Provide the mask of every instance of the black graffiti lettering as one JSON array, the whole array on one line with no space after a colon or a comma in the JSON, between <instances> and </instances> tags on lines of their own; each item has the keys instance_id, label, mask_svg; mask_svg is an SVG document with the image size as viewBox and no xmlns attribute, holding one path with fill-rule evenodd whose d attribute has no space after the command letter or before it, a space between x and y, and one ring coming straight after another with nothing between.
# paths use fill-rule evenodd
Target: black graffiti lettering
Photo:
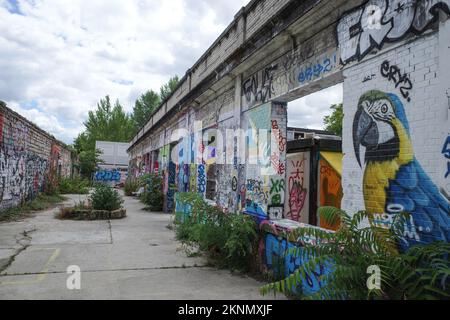
<instances>
[{"instance_id":1,"label":"black graffiti lettering","mask_svg":"<svg viewBox=\"0 0 450 320\"><path fill-rule=\"evenodd\" d=\"M438 18L440 9L450 16L450 0L370 0L361 6L345 14L340 20L337 27L338 41L341 53L341 63L346 64L354 60L361 60L375 48L381 49L386 41L394 42L400 40L412 32L421 33L431 26Z\"/></svg>"},{"instance_id":2,"label":"black graffiti lettering","mask_svg":"<svg viewBox=\"0 0 450 320\"><path fill-rule=\"evenodd\" d=\"M403 97L409 102L411 101L410 92L413 88L413 85L407 74L403 73L402 72L399 67L394 65L390 65L390 61L384 61L381 66L381 70L380 71L382 76L395 84L395 88L399 90Z\"/></svg>"},{"instance_id":3,"label":"black graffiti lettering","mask_svg":"<svg viewBox=\"0 0 450 320\"><path fill-rule=\"evenodd\" d=\"M253 75L243 83L243 90L244 96L248 104L251 105L257 103L264 103L270 100L274 92L274 88L273 84L274 78L274 72L278 69L278 65L274 65L266 68L263 70Z\"/></svg>"}]
</instances>

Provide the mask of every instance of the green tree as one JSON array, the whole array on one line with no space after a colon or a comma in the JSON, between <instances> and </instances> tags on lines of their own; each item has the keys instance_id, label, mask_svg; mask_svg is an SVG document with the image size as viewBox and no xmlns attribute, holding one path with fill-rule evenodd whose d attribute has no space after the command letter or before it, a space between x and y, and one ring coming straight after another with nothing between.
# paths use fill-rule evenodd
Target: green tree
<instances>
[{"instance_id":1,"label":"green tree","mask_svg":"<svg viewBox=\"0 0 450 320\"><path fill-rule=\"evenodd\" d=\"M125 142L129 142L133 137L135 127L133 117L125 112L118 100L113 106L108 95L105 98L100 100L95 111L90 111L88 115L88 120L84 123L86 130L77 137L74 142L74 147L77 152L79 157L81 174L89 179L96 170L99 163L100 152L95 149L96 141Z\"/></svg>"},{"instance_id":2,"label":"green tree","mask_svg":"<svg viewBox=\"0 0 450 320\"><path fill-rule=\"evenodd\" d=\"M324 123L326 127L326 130L332 132L337 135L342 137L343 127L343 119L344 115L343 108L343 104L333 104L331 107L332 113L330 116L326 116L324 119Z\"/></svg>"},{"instance_id":3,"label":"green tree","mask_svg":"<svg viewBox=\"0 0 450 320\"><path fill-rule=\"evenodd\" d=\"M117 100L113 108L111 104L109 96L106 96L105 99L101 99L97 106L97 110L89 112L88 119L84 124L86 128L86 134L90 142L90 146L92 150L92 139L94 142L95 147L95 141L128 142L131 140L134 134L134 125L132 116L126 114L118 100Z\"/></svg>"},{"instance_id":4,"label":"green tree","mask_svg":"<svg viewBox=\"0 0 450 320\"><path fill-rule=\"evenodd\" d=\"M160 95L161 101L163 101L167 99L174 91L177 87L179 83L180 80L178 76L176 74L175 76L170 78L169 81L160 88Z\"/></svg>"},{"instance_id":5,"label":"green tree","mask_svg":"<svg viewBox=\"0 0 450 320\"><path fill-rule=\"evenodd\" d=\"M99 150L89 150L85 151L82 151L79 155L80 168L80 172L81 176L85 178L90 179L92 178L92 174L97 171L98 167L98 164L102 163L101 162L100 157L101 153Z\"/></svg>"},{"instance_id":6,"label":"green tree","mask_svg":"<svg viewBox=\"0 0 450 320\"><path fill-rule=\"evenodd\" d=\"M133 110L133 117L135 128L135 133L140 129L146 125L149 120L151 115L159 106L161 101L160 97L157 93L151 90L144 94L135 102L135 106Z\"/></svg>"}]
</instances>

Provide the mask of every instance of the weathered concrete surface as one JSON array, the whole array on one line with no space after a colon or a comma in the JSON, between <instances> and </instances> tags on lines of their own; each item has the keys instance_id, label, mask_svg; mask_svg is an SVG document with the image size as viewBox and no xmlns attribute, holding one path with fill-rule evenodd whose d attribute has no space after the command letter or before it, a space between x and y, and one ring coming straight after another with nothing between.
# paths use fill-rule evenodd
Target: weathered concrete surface
<instances>
[{"instance_id":1,"label":"weathered concrete surface","mask_svg":"<svg viewBox=\"0 0 450 320\"><path fill-rule=\"evenodd\" d=\"M203 258L188 258L180 249L180 244L175 241L173 231L166 229L171 220L169 215L149 213L141 210L142 205L134 199L126 198L125 205L128 211L128 218L123 220L86 222L54 220L55 210L43 213L22 222L4 224L0 224L0 257L5 257L9 265L0 275L0 299L261 299L258 288L263 284L253 279L206 267ZM81 268L82 291L71 291L66 288L67 266L76 265ZM79 196L70 198L72 203L80 200Z\"/></svg>"}]
</instances>

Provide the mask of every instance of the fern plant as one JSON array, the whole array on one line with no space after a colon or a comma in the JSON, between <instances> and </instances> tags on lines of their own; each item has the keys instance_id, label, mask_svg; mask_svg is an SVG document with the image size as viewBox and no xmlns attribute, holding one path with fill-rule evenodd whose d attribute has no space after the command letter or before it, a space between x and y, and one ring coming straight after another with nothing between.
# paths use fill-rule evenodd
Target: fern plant
<instances>
[{"instance_id":1,"label":"fern plant","mask_svg":"<svg viewBox=\"0 0 450 320\"><path fill-rule=\"evenodd\" d=\"M348 299L353 300L378 299L387 300L450 299L450 265L449 261L450 247L449 243L437 243L412 247L409 251L402 253L397 250L398 246L403 237L404 223L408 218L408 214L401 214L396 217L389 229L366 223L367 227L361 227L363 222L372 220L372 216L365 212L360 212L351 217L344 211L330 207L319 208L320 217L328 224L333 224L337 221L341 220L341 227L336 233L330 233L320 229L313 228L297 229L290 234L289 241L295 243L304 238L313 238L318 240L317 244L291 249L288 254L296 256L302 255L309 256L308 260L286 279L265 286L260 290L263 295L272 293L296 294L300 299L311 300L337 300ZM324 265L331 266L331 272L321 277L322 288L312 294L305 294L299 285L310 274L319 267ZM369 277L368 270L372 266L377 266L381 272L381 285L379 289L369 289L368 284ZM292 288L300 288L300 292L296 291Z\"/></svg>"}]
</instances>

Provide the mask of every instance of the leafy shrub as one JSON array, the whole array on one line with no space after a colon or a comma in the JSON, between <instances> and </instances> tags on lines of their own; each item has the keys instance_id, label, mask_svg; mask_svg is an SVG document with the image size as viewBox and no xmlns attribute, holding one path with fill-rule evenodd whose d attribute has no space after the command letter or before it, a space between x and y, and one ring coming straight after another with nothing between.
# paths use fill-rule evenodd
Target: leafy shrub
<instances>
[{"instance_id":1,"label":"leafy shrub","mask_svg":"<svg viewBox=\"0 0 450 320\"><path fill-rule=\"evenodd\" d=\"M94 210L98 210L113 211L120 209L123 203L122 199L118 192L112 188L106 185L99 185L95 187L95 188L93 193L90 198L91 203Z\"/></svg>"},{"instance_id":2,"label":"leafy shrub","mask_svg":"<svg viewBox=\"0 0 450 320\"><path fill-rule=\"evenodd\" d=\"M59 183L59 192L62 194L88 194L91 184L89 180L87 180L79 178L60 178Z\"/></svg>"},{"instance_id":3,"label":"leafy shrub","mask_svg":"<svg viewBox=\"0 0 450 320\"><path fill-rule=\"evenodd\" d=\"M146 175L145 192L141 196L141 201L148 206L148 209L152 211L158 212L163 210L163 202L164 198L163 189L163 180L161 176L156 174L150 174ZM143 183L143 178L141 178L141 182Z\"/></svg>"},{"instance_id":4,"label":"leafy shrub","mask_svg":"<svg viewBox=\"0 0 450 320\"><path fill-rule=\"evenodd\" d=\"M182 216L178 213L175 225L177 239L187 246L187 251L191 251L196 246L200 252L204 252L212 263L218 267L234 269L242 271L248 271L252 261L252 255L256 247L257 239L257 226L254 220L250 216L233 214L224 214L220 209L211 206L204 202L202 198L194 193L188 193L184 194L179 194L180 201L189 203L192 207L192 212L191 216Z\"/></svg>"},{"instance_id":5,"label":"leafy shrub","mask_svg":"<svg viewBox=\"0 0 450 320\"><path fill-rule=\"evenodd\" d=\"M408 221L409 214L398 214L390 229L372 226L361 228L361 222L372 217L367 212L360 212L351 217L342 210L329 207L319 208L321 218L331 225L340 220L342 224L339 230L335 233L328 233L320 230L309 228L295 230L290 236L291 241L304 237L313 237L321 240L316 246L308 245L302 248L307 256L313 257L286 279L267 285L261 289L262 294L273 292L292 293L290 288L297 287L306 276L321 266L331 262L333 272L322 277L321 282L327 284L316 293L308 296L298 292L301 299L353 300L374 299L399 300L450 299L450 264L449 260L450 248L450 243L437 243L415 246L403 253L398 252L398 245L402 238L404 227L404 221ZM367 284L368 275L367 271L370 266L378 266L381 270L381 289L369 290ZM290 254L297 254L294 249Z\"/></svg>"},{"instance_id":6,"label":"leafy shrub","mask_svg":"<svg viewBox=\"0 0 450 320\"><path fill-rule=\"evenodd\" d=\"M125 181L124 189L125 195L128 196L132 196L133 194L133 193L137 192L140 187L140 182L137 180L130 177Z\"/></svg>"}]
</instances>

